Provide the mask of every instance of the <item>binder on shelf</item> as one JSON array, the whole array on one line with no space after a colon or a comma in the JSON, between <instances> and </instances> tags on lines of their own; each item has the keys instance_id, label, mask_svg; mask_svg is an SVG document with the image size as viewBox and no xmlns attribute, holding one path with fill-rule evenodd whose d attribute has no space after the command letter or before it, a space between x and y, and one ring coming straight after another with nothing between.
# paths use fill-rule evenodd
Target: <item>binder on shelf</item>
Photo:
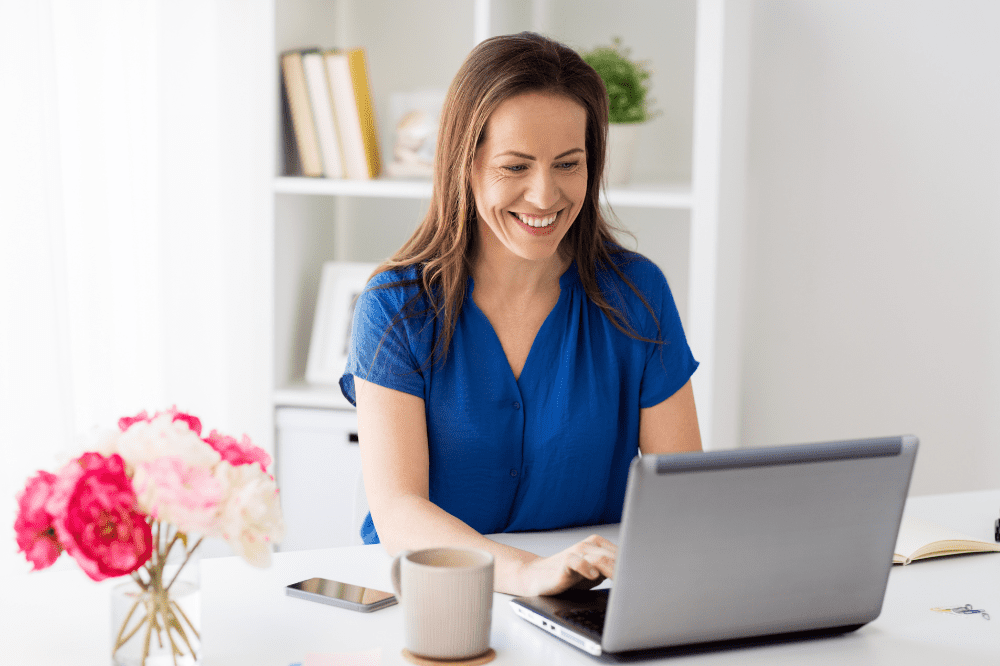
<instances>
[{"instance_id":1,"label":"binder on shelf","mask_svg":"<svg viewBox=\"0 0 1000 666\"><path fill-rule=\"evenodd\" d=\"M340 178L344 176L339 135L323 56L318 49L310 49L302 52L302 60L319 147L322 164L323 175L329 178Z\"/></svg>"},{"instance_id":2,"label":"binder on shelf","mask_svg":"<svg viewBox=\"0 0 1000 666\"><path fill-rule=\"evenodd\" d=\"M285 90L291 117L291 123L303 176L320 177L323 171L315 124L312 112L301 51L287 51L281 55L281 66Z\"/></svg>"},{"instance_id":3,"label":"binder on shelf","mask_svg":"<svg viewBox=\"0 0 1000 666\"><path fill-rule=\"evenodd\" d=\"M324 55L340 136L346 177L357 179L371 179L379 176L381 165L377 131L364 52L362 48L326 51Z\"/></svg>"}]
</instances>

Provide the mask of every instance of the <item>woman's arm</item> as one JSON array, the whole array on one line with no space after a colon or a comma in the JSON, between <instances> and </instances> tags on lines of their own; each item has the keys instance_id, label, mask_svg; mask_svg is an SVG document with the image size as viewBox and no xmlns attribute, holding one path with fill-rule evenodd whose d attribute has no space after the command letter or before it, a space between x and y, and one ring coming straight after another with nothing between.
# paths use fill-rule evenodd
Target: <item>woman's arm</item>
<instances>
[{"instance_id":1,"label":"woman's arm","mask_svg":"<svg viewBox=\"0 0 1000 666\"><path fill-rule=\"evenodd\" d=\"M676 453L702 450L701 438L693 394L692 384L690 380L669 398L652 407L641 409L640 416L639 448L642 454Z\"/></svg>"},{"instance_id":2,"label":"woman's arm","mask_svg":"<svg viewBox=\"0 0 1000 666\"><path fill-rule=\"evenodd\" d=\"M493 553L495 560L495 590L505 593L526 596L553 594L575 586L591 587L612 576L617 547L607 540L595 535L554 556L544 558L488 539L466 524L429 501L429 460L424 401L415 396L354 378L358 417L359 439L365 488L374 523L384 548L392 555L403 549L412 550L443 545L478 548Z\"/></svg>"}]
</instances>

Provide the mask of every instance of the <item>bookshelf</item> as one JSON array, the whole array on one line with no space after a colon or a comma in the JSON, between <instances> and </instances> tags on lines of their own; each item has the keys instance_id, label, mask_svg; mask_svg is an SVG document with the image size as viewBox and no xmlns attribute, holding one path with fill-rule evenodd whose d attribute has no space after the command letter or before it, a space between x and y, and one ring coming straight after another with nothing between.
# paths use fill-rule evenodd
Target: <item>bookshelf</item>
<instances>
[{"instance_id":1,"label":"bookshelf","mask_svg":"<svg viewBox=\"0 0 1000 666\"><path fill-rule=\"evenodd\" d=\"M431 88L445 89L467 52L484 37L532 28L581 49L607 43L618 34L637 58L650 60L653 68L652 95L663 114L643 129L635 165L635 184L609 190L603 200L636 238L629 244L658 263L670 279L694 354L702 364L693 383L706 448L733 447L738 420L735 398L739 376L730 358L737 336L731 324L738 310L738 267L741 137L739 124L729 118L740 109L740 33L746 29L746 3L732 0L596 0L586 3L586 13L572 0L435 0L423 3L397 3L385 0L278 0L275 5L275 55L290 48L365 46L384 162L392 155L392 129L387 120L390 93ZM288 176L280 128L275 135L274 223L274 366L273 407L350 409L337 388L310 386L303 380L320 268L328 260L379 261L401 245L421 218L432 189L429 181L393 180L352 181ZM280 88L276 84L274 105L280 109Z\"/></svg>"}]
</instances>

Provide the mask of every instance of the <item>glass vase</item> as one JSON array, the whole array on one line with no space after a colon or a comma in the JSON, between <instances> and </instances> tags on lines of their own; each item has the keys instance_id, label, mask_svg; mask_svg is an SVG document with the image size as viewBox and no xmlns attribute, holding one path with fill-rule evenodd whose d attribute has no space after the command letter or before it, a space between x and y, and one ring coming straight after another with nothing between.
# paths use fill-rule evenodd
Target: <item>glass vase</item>
<instances>
[{"instance_id":1,"label":"glass vase","mask_svg":"<svg viewBox=\"0 0 1000 666\"><path fill-rule=\"evenodd\" d=\"M200 650L200 594L198 585L192 581L176 580L164 585L162 574L157 576L155 571L144 590L135 579L112 588L112 663L116 666L193 666L197 664Z\"/></svg>"}]
</instances>

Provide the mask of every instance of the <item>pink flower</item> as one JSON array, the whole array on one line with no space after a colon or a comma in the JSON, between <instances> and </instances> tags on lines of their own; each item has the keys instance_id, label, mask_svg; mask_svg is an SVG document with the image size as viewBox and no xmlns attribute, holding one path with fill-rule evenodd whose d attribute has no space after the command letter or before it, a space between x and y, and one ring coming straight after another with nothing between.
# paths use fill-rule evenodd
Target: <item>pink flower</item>
<instances>
[{"instance_id":1,"label":"pink flower","mask_svg":"<svg viewBox=\"0 0 1000 666\"><path fill-rule=\"evenodd\" d=\"M137 418L126 430L117 434L101 450L102 454L120 454L126 463L128 473L133 473L136 466L143 462L151 462L164 457L180 457L189 465L205 467L211 470L221 459L220 454L201 438L197 432L191 429L191 420L187 418L176 418L177 414L165 411L145 420ZM196 426L200 429L200 422L195 420Z\"/></svg>"},{"instance_id":2,"label":"pink flower","mask_svg":"<svg viewBox=\"0 0 1000 666\"><path fill-rule=\"evenodd\" d=\"M14 525L19 552L24 552L26 557L33 565L33 570L40 570L52 565L64 550L56 537L52 514L46 510L46 504L52 495L57 477L49 472L39 471L37 475L29 480L25 488L18 496L19 511Z\"/></svg>"},{"instance_id":3,"label":"pink flower","mask_svg":"<svg viewBox=\"0 0 1000 666\"><path fill-rule=\"evenodd\" d=\"M200 436L202 430L202 426L199 418L189 414L178 411L175 405L165 412L166 413L172 415L172 421L182 421L186 423L191 431ZM160 416L159 412L156 416Z\"/></svg>"},{"instance_id":4,"label":"pink flower","mask_svg":"<svg viewBox=\"0 0 1000 666\"><path fill-rule=\"evenodd\" d=\"M105 456L91 452L68 464L60 471L46 509L54 518L54 528L60 542L90 578L96 581L128 574L136 570L150 558L153 545L151 529L143 514L137 511L137 498L125 470L124 462L119 455Z\"/></svg>"},{"instance_id":5,"label":"pink flower","mask_svg":"<svg viewBox=\"0 0 1000 666\"><path fill-rule=\"evenodd\" d=\"M266 471L272 460L269 454L263 449L254 445L248 436L244 434L241 442L237 442L235 438L212 430L209 435L204 441L221 454L223 460L235 466L258 463L262 471Z\"/></svg>"},{"instance_id":6,"label":"pink flower","mask_svg":"<svg viewBox=\"0 0 1000 666\"><path fill-rule=\"evenodd\" d=\"M216 520L223 495L223 485L207 468L189 465L181 457L165 457L149 462L143 462L136 466L133 483L138 498L139 506L155 520L163 520L173 524L179 531L204 533L211 529Z\"/></svg>"},{"instance_id":7,"label":"pink flower","mask_svg":"<svg viewBox=\"0 0 1000 666\"><path fill-rule=\"evenodd\" d=\"M118 424L120 431L124 432L135 423L140 422L147 422L151 420L146 411L142 410L140 413L133 417L123 417L119 419Z\"/></svg>"},{"instance_id":8,"label":"pink flower","mask_svg":"<svg viewBox=\"0 0 1000 666\"><path fill-rule=\"evenodd\" d=\"M173 406L164 412L157 412L154 416L150 417L144 409L134 417L122 417L118 423L120 431L124 432L135 423L142 422L151 422L156 418L164 414L172 416L172 421L182 421L187 424L190 430L200 436L202 427L200 421L197 417L177 410L176 406Z\"/></svg>"}]
</instances>

